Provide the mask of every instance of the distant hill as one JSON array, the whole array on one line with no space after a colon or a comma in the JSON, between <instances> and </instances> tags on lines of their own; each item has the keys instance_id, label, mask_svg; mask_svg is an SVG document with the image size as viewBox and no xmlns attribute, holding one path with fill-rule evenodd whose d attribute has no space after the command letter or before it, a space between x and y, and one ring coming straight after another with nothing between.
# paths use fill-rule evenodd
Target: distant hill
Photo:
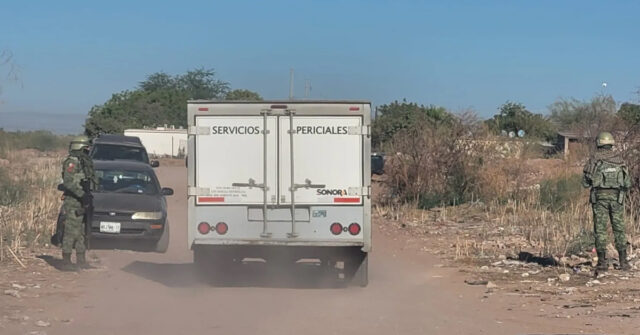
<instances>
[{"instance_id":1,"label":"distant hill","mask_svg":"<svg viewBox=\"0 0 640 335\"><path fill-rule=\"evenodd\" d=\"M86 115L82 114L54 114L44 113L22 112L0 112L0 128L10 131L48 130L57 134L78 134L83 132Z\"/></svg>"}]
</instances>

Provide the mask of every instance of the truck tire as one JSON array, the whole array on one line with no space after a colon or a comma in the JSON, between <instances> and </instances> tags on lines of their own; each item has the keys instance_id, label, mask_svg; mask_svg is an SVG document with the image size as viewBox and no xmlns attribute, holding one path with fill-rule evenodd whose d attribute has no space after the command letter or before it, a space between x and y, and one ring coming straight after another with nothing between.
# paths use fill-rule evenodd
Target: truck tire
<instances>
[{"instance_id":1,"label":"truck tire","mask_svg":"<svg viewBox=\"0 0 640 335\"><path fill-rule=\"evenodd\" d=\"M167 249L168 251L170 236L170 226L168 220L165 224L165 228L161 237L156 244L155 248L155 252L162 253L166 253Z\"/></svg>"},{"instance_id":2,"label":"truck tire","mask_svg":"<svg viewBox=\"0 0 640 335\"><path fill-rule=\"evenodd\" d=\"M361 287L366 287L368 284L368 253L358 250L348 254L348 255L344 261L344 270L345 278L349 280L352 284L357 285Z\"/></svg>"},{"instance_id":3,"label":"truck tire","mask_svg":"<svg viewBox=\"0 0 640 335\"><path fill-rule=\"evenodd\" d=\"M207 281L210 277L213 271L213 264L209 258L207 257L206 252L202 247L194 246L193 249L193 260L195 272L198 278L203 281Z\"/></svg>"},{"instance_id":4,"label":"truck tire","mask_svg":"<svg viewBox=\"0 0 640 335\"><path fill-rule=\"evenodd\" d=\"M237 264L233 259L226 258L222 255L218 255L212 250L208 248L200 246L194 246L193 251L195 272L200 281L210 284L221 285L227 284L228 279L232 278L233 272Z\"/></svg>"},{"instance_id":5,"label":"truck tire","mask_svg":"<svg viewBox=\"0 0 640 335\"><path fill-rule=\"evenodd\" d=\"M356 272L355 274L352 282L357 285L361 287L366 287L368 284L368 253L365 253L364 259L361 261L360 266Z\"/></svg>"}]
</instances>

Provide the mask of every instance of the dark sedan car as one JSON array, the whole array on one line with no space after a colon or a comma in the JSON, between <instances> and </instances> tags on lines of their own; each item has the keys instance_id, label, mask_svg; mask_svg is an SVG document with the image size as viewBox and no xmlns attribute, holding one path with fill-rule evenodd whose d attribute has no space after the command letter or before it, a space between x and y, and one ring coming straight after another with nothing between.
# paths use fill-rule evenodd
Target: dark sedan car
<instances>
[{"instance_id":1,"label":"dark sedan car","mask_svg":"<svg viewBox=\"0 0 640 335\"><path fill-rule=\"evenodd\" d=\"M150 165L138 162L126 161L95 161L94 166L99 182L97 189L93 192L94 200L94 211L91 228L91 243L99 248L118 248L122 245L130 245L124 248L139 249L149 248L158 252L166 252L169 241L169 226L167 218L167 208L165 196L172 195L174 190L167 188L161 188L157 178Z\"/></svg>"}]
</instances>

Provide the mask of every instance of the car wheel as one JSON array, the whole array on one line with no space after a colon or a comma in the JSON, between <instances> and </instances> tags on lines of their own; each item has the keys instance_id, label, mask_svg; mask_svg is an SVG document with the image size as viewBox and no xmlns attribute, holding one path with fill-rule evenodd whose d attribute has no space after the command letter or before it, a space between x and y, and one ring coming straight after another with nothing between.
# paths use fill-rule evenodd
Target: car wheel
<instances>
[{"instance_id":1,"label":"car wheel","mask_svg":"<svg viewBox=\"0 0 640 335\"><path fill-rule=\"evenodd\" d=\"M160 239L156 244L156 246L155 251L159 253L164 253L168 250L170 235L170 226L168 220L165 224L165 228L162 235Z\"/></svg>"}]
</instances>

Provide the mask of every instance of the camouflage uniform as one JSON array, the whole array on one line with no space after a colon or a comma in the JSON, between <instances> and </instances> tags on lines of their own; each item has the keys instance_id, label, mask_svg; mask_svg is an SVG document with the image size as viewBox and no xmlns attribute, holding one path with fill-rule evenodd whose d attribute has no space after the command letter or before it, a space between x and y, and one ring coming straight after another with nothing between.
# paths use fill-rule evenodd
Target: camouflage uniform
<instances>
[{"instance_id":1,"label":"camouflage uniform","mask_svg":"<svg viewBox=\"0 0 640 335\"><path fill-rule=\"evenodd\" d=\"M62 167L62 174L64 187L65 191L64 195L63 208L65 213L64 228L64 232L62 244L63 264L65 270L70 270L70 256L74 247L76 250L77 262L79 266L86 267L85 253L86 249L84 218L85 210L83 203L90 197L90 193L86 191L83 185L86 182L91 191L97 184L92 161L85 151L81 150L70 150L70 154L64 161Z\"/></svg>"},{"instance_id":2,"label":"camouflage uniform","mask_svg":"<svg viewBox=\"0 0 640 335\"><path fill-rule=\"evenodd\" d=\"M77 254L85 252L84 231L83 216L84 218L84 209L82 199L85 195L85 191L83 188L82 183L91 178L90 171L92 171L92 163L89 167L86 159L81 158L81 154L74 152L63 161L63 182L66 190L63 205L65 215L65 231L62 246L63 253L71 253L74 246Z\"/></svg>"},{"instance_id":3,"label":"camouflage uniform","mask_svg":"<svg viewBox=\"0 0 640 335\"><path fill-rule=\"evenodd\" d=\"M626 252L627 244L625 232L624 213L624 204L625 192L631 187L631 180L626 165L620 156L610 148L598 148L597 152L585 165L583 173L583 187L591 187L590 196L590 201L592 205L594 225L595 241L596 250L598 255L598 269L606 271L607 221L611 221L615 242L619 255L621 267L629 267L626 258Z\"/></svg>"}]
</instances>

